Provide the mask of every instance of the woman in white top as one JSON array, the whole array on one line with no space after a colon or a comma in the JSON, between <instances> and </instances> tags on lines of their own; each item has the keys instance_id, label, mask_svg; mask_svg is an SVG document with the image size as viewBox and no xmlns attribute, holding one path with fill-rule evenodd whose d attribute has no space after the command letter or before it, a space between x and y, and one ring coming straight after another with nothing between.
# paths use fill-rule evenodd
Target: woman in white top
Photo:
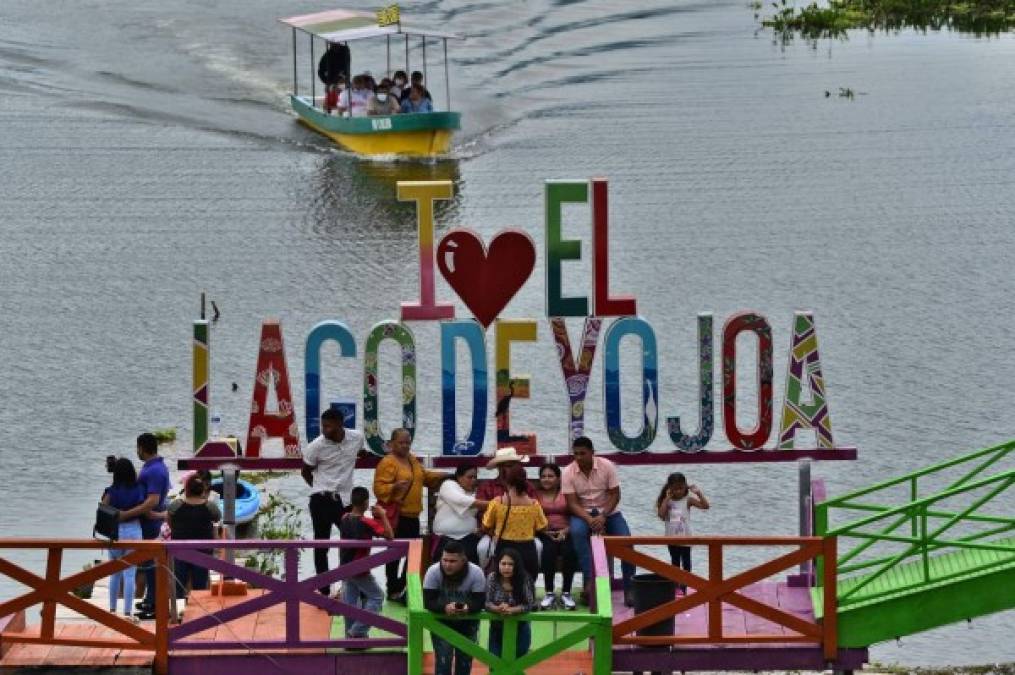
<instances>
[{"instance_id":1,"label":"woman in white top","mask_svg":"<svg viewBox=\"0 0 1015 675\"><path fill-rule=\"evenodd\" d=\"M476 499L475 494L478 478L476 467L461 465L456 468L455 473L441 484L438 494L436 512L433 524L433 533L437 539L431 560L439 560L445 544L450 540L457 540L464 546L468 560L478 565L477 545L480 535L477 526L477 512L486 508L488 502Z\"/></svg>"},{"instance_id":2,"label":"woman in white top","mask_svg":"<svg viewBox=\"0 0 1015 675\"><path fill-rule=\"evenodd\" d=\"M711 508L709 502L697 486L688 484L685 476L680 472L670 474L657 499L657 514L665 523L665 536L691 536L690 521L690 509L694 507L704 510ZM669 545L671 564L691 572L691 546ZM686 585L679 585L680 592L686 592Z\"/></svg>"}]
</instances>

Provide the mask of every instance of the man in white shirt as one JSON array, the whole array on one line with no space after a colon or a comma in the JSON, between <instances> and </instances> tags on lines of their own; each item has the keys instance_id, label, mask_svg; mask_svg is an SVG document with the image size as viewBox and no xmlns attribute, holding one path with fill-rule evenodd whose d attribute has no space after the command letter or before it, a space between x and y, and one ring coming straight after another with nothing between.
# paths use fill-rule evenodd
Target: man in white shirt
<instances>
[{"instance_id":1,"label":"man in white shirt","mask_svg":"<svg viewBox=\"0 0 1015 675\"><path fill-rule=\"evenodd\" d=\"M345 429L343 413L330 408L321 415L321 435L309 444L303 454L302 477L312 489L309 506L315 540L330 539L332 526L338 528L344 511L344 503L349 501L353 485L353 472L357 457L364 446L364 435L353 429ZM328 570L328 548L314 548L315 570L320 575ZM326 596L330 593L330 587L324 586L319 591Z\"/></svg>"}]
</instances>

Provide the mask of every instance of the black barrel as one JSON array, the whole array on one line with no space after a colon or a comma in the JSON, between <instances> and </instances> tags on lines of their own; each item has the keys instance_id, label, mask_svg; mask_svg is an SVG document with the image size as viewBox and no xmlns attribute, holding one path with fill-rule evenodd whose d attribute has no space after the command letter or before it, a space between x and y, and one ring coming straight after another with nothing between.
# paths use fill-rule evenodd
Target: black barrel
<instances>
[{"instance_id":1,"label":"black barrel","mask_svg":"<svg viewBox=\"0 0 1015 675\"><path fill-rule=\"evenodd\" d=\"M632 589L635 614L640 614L671 601L675 599L676 585L674 581L655 574L636 574L632 580ZM675 632L675 617L671 616L663 621L647 626L636 631L637 636L672 636Z\"/></svg>"}]
</instances>

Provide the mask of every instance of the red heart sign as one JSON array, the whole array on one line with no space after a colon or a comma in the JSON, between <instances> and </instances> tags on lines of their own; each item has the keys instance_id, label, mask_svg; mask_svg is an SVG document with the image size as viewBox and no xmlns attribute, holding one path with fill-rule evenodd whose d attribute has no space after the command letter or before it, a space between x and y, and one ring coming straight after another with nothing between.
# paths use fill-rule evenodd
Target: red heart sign
<instances>
[{"instance_id":1,"label":"red heart sign","mask_svg":"<svg viewBox=\"0 0 1015 675\"><path fill-rule=\"evenodd\" d=\"M455 229L447 233L440 241L437 251L437 264L443 276L482 325L487 328L500 313L529 277L534 267L536 253L533 241L529 235L519 230L503 230L494 237L487 250L478 234L466 229Z\"/></svg>"}]
</instances>

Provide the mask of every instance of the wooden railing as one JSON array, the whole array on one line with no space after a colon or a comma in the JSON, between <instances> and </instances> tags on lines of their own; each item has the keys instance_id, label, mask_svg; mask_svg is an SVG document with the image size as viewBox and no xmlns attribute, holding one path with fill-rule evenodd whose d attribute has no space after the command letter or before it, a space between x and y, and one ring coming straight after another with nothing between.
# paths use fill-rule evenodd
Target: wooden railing
<instances>
[{"instance_id":1,"label":"wooden railing","mask_svg":"<svg viewBox=\"0 0 1015 675\"><path fill-rule=\"evenodd\" d=\"M166 550L160 542L119 542L111 544L92 540L56 540L0 539L0 552L11 550L46 550L46 575L40 576L0 556L0 574L29 588L29 592L0 603L0 617L12 615L42 603L41 622L38 634L23 632L8 632L3 635L4 643L21 643L151 651L154 655L153 670L159 675L168 673L168 637L170 576L168 571ZM153 630L143 625L139 625L75 596L74 589L148 561L154 561L156 568L156 615ZM55 634L56 605L62 605L121 635L124 639L96 638L76 636L59 636ZM106 561L88 569L66 577L62 576L63 553L67 550L105 550L110 548L130 550L120 559Z\"/></svg>"},{"instance_id":2,"label":"wooden railing","mask_svg":"<svg viewBox=\"0 0 1015 675\"><path fill-rule=\"evenodd\" d=\"M827 661L837 657L837 642L835 578L836 542L835 538L801 537L605 537L606 553L689 588L695 591L618 622L613 627L613 643L658 647L688 644L785 643L815 643L820 645ZM819 558L824 560L823 618L821 622L806 620L779 607L745 595L740 592L749 586L806 562ZM637 546L666 546L666 544L708 548L708 576L704 577L685 571L638 550ZM707 606L707 632L699 635L637 636L632 633L702 605ZM792 636L782 633L739 635L725 635L723 627L723 602L796 633ZM733 547L794 547L794 550L727 578L724 572L724 552Z\"/></svg>"},{"instance_id":3,"label":"wooden railing","mask_svg":"<svg viewBox=\"0 0 1015 675\"><path fill-rule=\"evenodd\" d=\"M275 541L251 541L167 542L166 547L173 558L186 561L253 585L267 592L223 609L172 627L169 631L169 647L173 650L243 650L352 648L403 647L407 646L408 626L404 623L320 594L317 589L366 573L372 569L408 556L408 570L420 569L422 548L420 540L364 541L345 540ZM208 629L283 603L285 607L285 638L274 640L191 640L187 638ZM358 621L390 633L396 637L341 638L312 640L302 639L300 635L300 605L305 603L327 611L348 621ZM381 549L360 559L315 576L299 579L298 557L300 550L309 548L362 549ZM213 547L249 550L282 550L284 554L284 577L280 579L214 557L199 550Z\"/></svg>"},{"instance_id":4,"label":"wooden railing","mask_svg":"<svg viewBox=\"0 0 1015 675\"><path fill-rule=\"evenodd\" d=\"M503 622L502 654L516 654L518 622L557 622L570 625L579 625L544 645L534 648L527 654L514 659L506 659L495 655L483 646L447 627L439 617L426 610L423 604L421 577L423 571L409 567L408 586L410 619L409 654L409 675L421 675L423 664L423 634L426 629L486 665L493 675L524 675L524 671L562 652L585 640L589 640L593 656L593 675L610 675L612 659L612 649L610 639L612 609L605 549L601 538L592 538L593 568L593 597L589 611L540 611L505 617L485 611L468 618L473 619Z\"/></svg>"}]
</instances>

